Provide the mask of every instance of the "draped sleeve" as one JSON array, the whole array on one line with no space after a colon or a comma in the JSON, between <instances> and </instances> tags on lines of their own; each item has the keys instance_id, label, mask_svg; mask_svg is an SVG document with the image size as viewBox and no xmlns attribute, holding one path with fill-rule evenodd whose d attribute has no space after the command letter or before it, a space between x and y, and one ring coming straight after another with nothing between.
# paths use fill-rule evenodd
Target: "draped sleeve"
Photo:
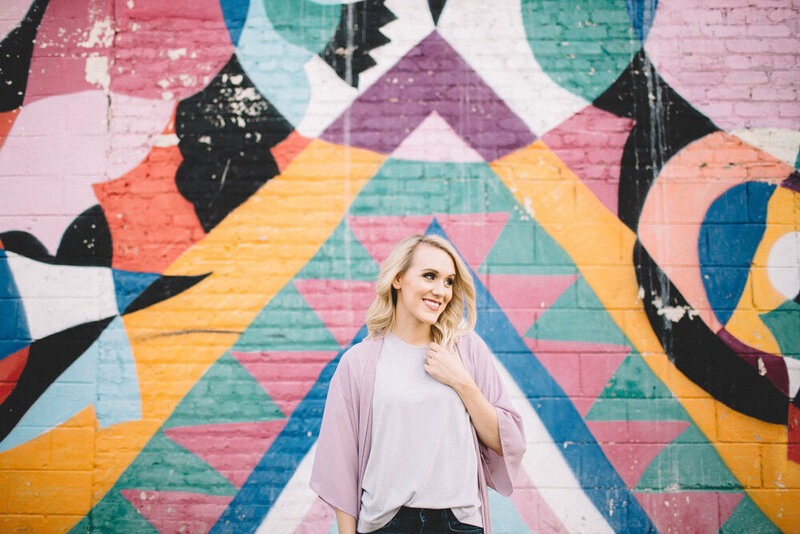
<instances>
[{"instance_id":1,"label":"draped sleeve","mask_svg":"<svg viewBox=\"0 0 800 534\"><path fill-rule=\"evenodd\" d=\"M482 339L475 333L468 334L469 351L473 359L474 375L477 385L487 399L496 408L501 446L503 452L502 456L483 444L479 442L481 460L488 485L504 496L509 496L513 490L513 483L521 464L522 458L527 446L523 424L521 416L514 408L501 380L491 352Z\"/></svg>"},{"instance_id":2,"label":"draped sleeve","mask_svg":"<svg viewBox=\"0 0 800 534\"><path fill-rule=\"evenodd\" d=\"M328 504L357 518L360 506L358 435L359 397L357 384L348 354L344 354L331 380L325 405L309 486Z\"/></svg>"}]
</instances>

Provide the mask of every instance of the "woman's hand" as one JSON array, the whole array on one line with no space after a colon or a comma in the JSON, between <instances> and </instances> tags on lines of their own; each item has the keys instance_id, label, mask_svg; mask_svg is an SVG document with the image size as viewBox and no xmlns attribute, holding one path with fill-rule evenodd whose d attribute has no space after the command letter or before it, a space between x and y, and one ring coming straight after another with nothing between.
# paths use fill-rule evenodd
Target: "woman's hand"
<instances>
[{"instance_id":1,"label":"woman's hand","mask_svg":"<svg viewBox=\"0 0 800 534\"><path fill-rule=\"evenodd\" d=\"M438 381L457 390L458 388L474 383L472 378L466 370L460 357L455 351L451 350L444 346L437 343L431 343L426 355L424 367L426 372Z\"/></svg>"}]
</instances>

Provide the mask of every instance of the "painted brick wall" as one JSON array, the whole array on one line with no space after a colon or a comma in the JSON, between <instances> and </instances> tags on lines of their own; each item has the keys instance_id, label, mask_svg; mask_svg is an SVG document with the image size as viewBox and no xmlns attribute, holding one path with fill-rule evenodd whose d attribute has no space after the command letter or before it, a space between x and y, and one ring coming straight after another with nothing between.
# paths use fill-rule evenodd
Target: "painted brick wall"
<instances>
[{"instance_id":1,"label":"painted brick wall","mask_svg":"<svg viewBox=\"0 0 800 534\"><path fill-rule=\"evenodd\" d=\"M521 0L360 0L3 0L0 17L0 532L330 532L334 516L306 487L327 386L342 351L365 335L363 324L378 267L395 241L412 233L437 233L451 240L476 275L480 334L486 340L527 427L528 450L511 499L491 494L494 532L797 532L800 527L800 118L800 4L795 0Z\"/></svg>"}]
</instances>

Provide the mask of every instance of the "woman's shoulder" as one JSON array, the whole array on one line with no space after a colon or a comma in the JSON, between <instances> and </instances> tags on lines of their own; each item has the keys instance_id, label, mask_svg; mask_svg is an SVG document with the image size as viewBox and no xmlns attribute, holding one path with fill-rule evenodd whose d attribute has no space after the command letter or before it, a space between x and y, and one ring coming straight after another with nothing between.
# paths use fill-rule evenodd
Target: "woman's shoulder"
<instances>
[{"instance_id":1,"label":"woman's shoulder","mask_svg":"<svg viewBox=\"0 0 800 534\"><path fill-rule=\"evenodd\" d=\"M342 356L340 366L344 364L352 369L363 368L369 361L373 357L377 356L381 346L382 338L368 337L350 347Z\"/></svg>"}]
</instances>

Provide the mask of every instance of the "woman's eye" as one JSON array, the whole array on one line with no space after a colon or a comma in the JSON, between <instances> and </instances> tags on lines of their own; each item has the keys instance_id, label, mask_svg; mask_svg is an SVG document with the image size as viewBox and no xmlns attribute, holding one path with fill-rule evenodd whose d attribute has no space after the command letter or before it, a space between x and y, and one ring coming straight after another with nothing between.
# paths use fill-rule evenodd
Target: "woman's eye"
<instances>
[{"instance_id":1,"label":"woman's eye","mask_svg":"<svg viewBox=\"0 0 800 534\"><path fill-rule=\"evenodd\" d=\"M423 275L426 279L430 280L434 280L435 276L433 273L426 273Z\"/></svg>"},{"instance_id":2,"label":"woman's eye","mask_svg":"<svg viewBox=\"0 0 800 534\"><path fill-rule=\"evenodd\" d=\"M454 282L454 280L452 279L447 279L446 281L446 285L451 286L453 286Z\"/></svg>"}]
</instances>

